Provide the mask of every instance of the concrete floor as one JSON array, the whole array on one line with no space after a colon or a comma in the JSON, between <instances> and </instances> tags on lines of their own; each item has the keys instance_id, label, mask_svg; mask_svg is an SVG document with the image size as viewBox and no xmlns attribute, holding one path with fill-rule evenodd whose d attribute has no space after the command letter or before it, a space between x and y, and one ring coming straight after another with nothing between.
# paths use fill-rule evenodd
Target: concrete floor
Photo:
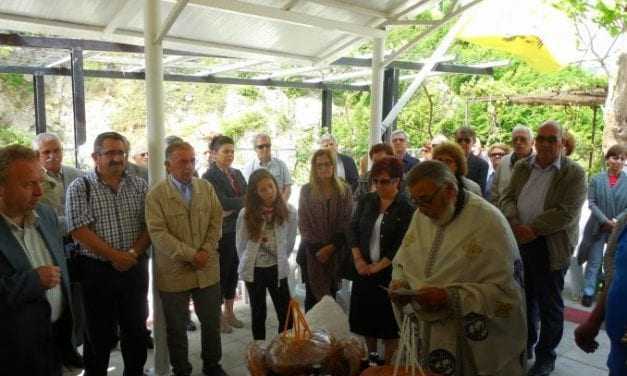
<instances>
[{"instance_id":1,"label":"concrete floor","mask_svg":"<svg viewBox=\"0 0 627 376\"><path fill-rule=\"evenodd\" d=\"M599 334L598 339L601 347L593 354L586 354L575 346L573 332L577 324L566 322L564 336L557 350L558 354L556 369L552 375L557 376L596 376L607 375L608 371L605 365L609 351L609 341L604 331ZM233 333L222 335L223 356L222 361L223 367L230 376L244 376L248 374L245 362L246 347L252 340L250 325L250 314L248 306L241 298L236 304L236 314L245 324L244 329L234 329ZM199 331L189 332L190 354L190 359L194 367L194 375L201 375L202 364L200 358L200 338ZM119 348L112 352L109 372L111 376L122 375L123 365ZM269 337L277 331L277 321L273 309L272 303L268 299L268 309L267 332ZM145 370L152 370L154 354L151 349ZM571 307L586 310L578 304L566 298L566 304ZM63 375L70 376L82 375L81 371L68 371Z\"/></svg>"}]
</instances>

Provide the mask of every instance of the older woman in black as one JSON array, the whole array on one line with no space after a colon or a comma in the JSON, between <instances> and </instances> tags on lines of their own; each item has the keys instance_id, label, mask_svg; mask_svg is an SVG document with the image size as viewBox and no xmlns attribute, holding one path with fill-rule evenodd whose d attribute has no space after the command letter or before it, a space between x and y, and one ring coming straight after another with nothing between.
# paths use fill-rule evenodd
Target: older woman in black
<instances>
[{"instance_id":1,"label":"older woman in black","mask_svg":"<svg viewBox=\"0 0 627 376\"><path fill-rule=\"evenodd\" d=\"M408 227L414 210L407 197L399 189L403 174L403 163L395 157L387 157L376 162L371 169L371 180L375 186L375 191L365 194L360 200L352 224L352 255L358 275L353 284L349 319L352 332L365 336L369 353L377 352L377 339L383 339L385 347L385 360L389 363L398 343L398 329L387 292L382 287L389 286L392 271L391 262L397 251Z\"/></svg>"}]
</instances>

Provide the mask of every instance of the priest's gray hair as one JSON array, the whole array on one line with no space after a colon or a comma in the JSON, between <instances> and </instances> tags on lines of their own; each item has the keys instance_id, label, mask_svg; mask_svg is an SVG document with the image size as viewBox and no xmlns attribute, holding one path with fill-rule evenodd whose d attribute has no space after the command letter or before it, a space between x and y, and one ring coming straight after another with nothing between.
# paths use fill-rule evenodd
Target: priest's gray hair
<instances>
[{"instance_id":1,"label":"priest's gray hair","mask_svg":"<svg viewBox=\"0 0 627 376\"><path fill-rule=\"evenodd\" d=\"M412 168L406 177L406 181L407 187L412 187L421 181L430 180L439 187L448 184L454 187L458 191L458 183L456 178L447 165L439 161L433 160L421 162Z\"/></svg>"}]
</instances>

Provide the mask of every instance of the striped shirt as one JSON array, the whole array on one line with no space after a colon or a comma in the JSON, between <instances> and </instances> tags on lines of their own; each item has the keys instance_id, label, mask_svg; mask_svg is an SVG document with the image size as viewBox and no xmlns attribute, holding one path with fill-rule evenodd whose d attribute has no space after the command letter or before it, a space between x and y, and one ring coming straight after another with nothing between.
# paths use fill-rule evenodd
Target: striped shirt
<instances>
[{"instance_id":1,"label":"striped shirt","mask_svg":"<svg viewBox=\"0 0 627 376\"><path fill-rule=\"evenodd\" d=\"M55 266L54 262L45 242L37 229L37 223L38 215L33 210L32 214L28 214L25 218L23 227L18 225L5 215L1 214L10 228L12 233L24 251L33 269L36 269L42 266ZM45 291L46 296L51 308L51 322L56 322L61 315L63 304L63 292L61 286L61 282L55 286Z\"/></svg>"},{"instance_id":2,"label":"striped shirt","mask_svg":"<svg viewBox=\"0 0 627 376\"><path fill-rule=\"evenodd\" d=\"M146 181L139 177L131 175L125 173L116 192L103 182L94 170L84 176L89 183L89 198L85 179L79 178L73 181L68 188L65 210L66 220L66 229L68 233L87 225L94 233L114 249L127 251L146 228L145 219L145 198L148 188ZM81 245L79 252L86 256L106 261L103 257L96 255Z\"/></svg>"}]
</instances>

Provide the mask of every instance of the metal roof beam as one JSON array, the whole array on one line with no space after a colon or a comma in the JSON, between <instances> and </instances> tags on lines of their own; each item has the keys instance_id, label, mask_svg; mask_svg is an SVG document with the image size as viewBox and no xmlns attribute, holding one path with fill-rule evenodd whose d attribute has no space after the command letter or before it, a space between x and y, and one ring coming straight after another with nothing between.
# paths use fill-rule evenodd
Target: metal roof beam
<instances>
[{"instance_id":1,"label":"metal roof beam","mask_svg":"<svg viewBox=\"0 0 627 376\"><path fill-rule=\"evenodd\" d=\"M177 2L171 10L164 22L155 39L154 43L158 43L162 41L176 21L176 20L186 6L189 0L178 0Z\"/></svg>"},{"instance_id":2,"label":"metal roof beam","mask_svg":"<svg viewBox=\"0 0 627 376\"><path fill-rule=\"evenodd\" d=\"M109 22L104 29L104 34L111 34L118 28L125 25L129 22L131 18L138 14L141 9L141 1L132 1L126 0L118 10L113 17Z\"/></svg>"},{"instance_id":3,"label":"metal roof beam","mask_svg":"<svg viewBox=\"0 0 627 376\"><path fill-rule=\"evenodd\" d=\"M308 82L312 83L316 82L320 82L339 81L354 78L366 76L372 73L370 70L365 69L363 70L343 73L334 75L330 75L326 77L321 77L305 80L302 82Z\"/></svg>"},{"instance_id":4,"label":"metal roof beam","mask_svg":"<svg viewBox=\"0 0 627 376\"><path fill-rule=\"evenodd\" d=\"M254 61L256 60L250 61L245 60L233 63L217 65L201 72L194 74L194 76L207 76L214 75L218 73L223 73L231 71L249 67L265 63L261 61Z\"/></svg>"},{"instance_id":5,"label":"metal roof beam","mask_svg":"<svg viewBox=\"0 0 627 376\"><path fill-rule=\"evenodd\" d=\"M328 19L307 14L293 12L274 7L244 2L236 0L190 0L189 4L216 9L232 13L250 16L282 22L303 26L314 27L327 30L336 30L364 37L385 37L386 31L361 25Z\"/></svg>"},{"instance_id":6,"label":"metal roof beam","mask_svg":"<svg viewBox=\"0 0 627 376\"><path fill-rule=\"evenodd\" d=\"M487 66L468 66L445 63L439 63L435 66L434 71L446 73L475 74L473 75L489 75L493 74L493 65ZM372 67L371 59L367 58L356 58L344 57L331 64L336 65L360 67ZM391 67L401 69L418 71L423 68L424 64L419 62L400 61L396 61L390 64Z\"/></svg>"},{"instance_id":7,"label":"metal roof beam","mask_svg":"<svg viewBox=\"0 0 627 376\"><path fill-rule=\"evenodd\" d=\"M305 0L305 1L316 4L345 10L358 14L374 17L387 19L389 15L385 12L365 7L352 4L337 0Z\"/></svg>"},{"instance_id":8,"label":"metal roof beam","mask_svg":"<svg viewBox=\"0 0 627 376\"><path fill-rule=\"evenodd\" d=\"M65 36L75 36L79 33L85 38L109 39L128 44L143 44L143 32L124 30L117 30L110 36L103 33L104 27L61 21L4 13L0 13L0 20L12 22L12 26L4 23L3 27L22 31L55 34ZM165 37L163 42L170 46L187 51L175 53L182 54L211 56L206 53L206 49L212 49L221 51L226 55L214 57L241 57L265 60L272 59L291 60L303 63L311 63L319 61L314 57L277 51L204 41L192 40L183 38ZM136 46L135 48L140 48L143 53L143 47ZM41 46L46 49L52 46ZM165 54L170 50L164 49ZM52 47L56 48L68 48L66 47ZM95 40L90 42L97 43Z\"/></svg>"},{"instance_id":9,"label":"metal roof beam","mask_svg":"<svg viewBox=\"0 0 627 376\"><path fill-rule=\"evenodd\" d=\"M383 131L392 124L400 112L406 105L417 90L419 89L423 82L454 42L457 34L461 29L464 24L458 20L454 26L449 30L446 36L442 39L430 58L425 62L423 67L418 73L412 82L407 88L398 101L386 116L381 125Z\"/></svg>"},{"instance_id":10,"label":"metal roof beam","mask_svg":"<svg viewBox=\"0 0 627 376\"><path fill-rule=\"evenodd\" d=\"M408 50L414 47L418 42L426 37L435 31L441 26L447 22L451 19L462 13L471 7L484 0L474 0L469 3L463 6L456 10L451 12L438 21L437 23L427 30L421 33L409 42L392 54L386 58L382 65L387 66L393 61L400 57L402 55Z\"/></svg>"},{"instance_id":11,"label":"metal roof beam","mask_svg":"<svg viewBox=\"0 0 627 376\"><path fill-rule=\"evenodd\" d=\"M311 83L277 80L261 80L226 77L207 76L201 77L185 75L165 74L163 79L166 81L221 84L259 86L282 87L321 90L326 88L334 90L366 91L370 90L368 86L360 86L339 84ZM68 76L72 75L70 69L64 68L51 68L28 66L0 66L0 73L9 73L34 75L35 74ZM87 77L117 79L132 79L141 80L145 79L145 72L127 72L95 70L84 70L84 76Z\"/></svg>"}]
</instances>

